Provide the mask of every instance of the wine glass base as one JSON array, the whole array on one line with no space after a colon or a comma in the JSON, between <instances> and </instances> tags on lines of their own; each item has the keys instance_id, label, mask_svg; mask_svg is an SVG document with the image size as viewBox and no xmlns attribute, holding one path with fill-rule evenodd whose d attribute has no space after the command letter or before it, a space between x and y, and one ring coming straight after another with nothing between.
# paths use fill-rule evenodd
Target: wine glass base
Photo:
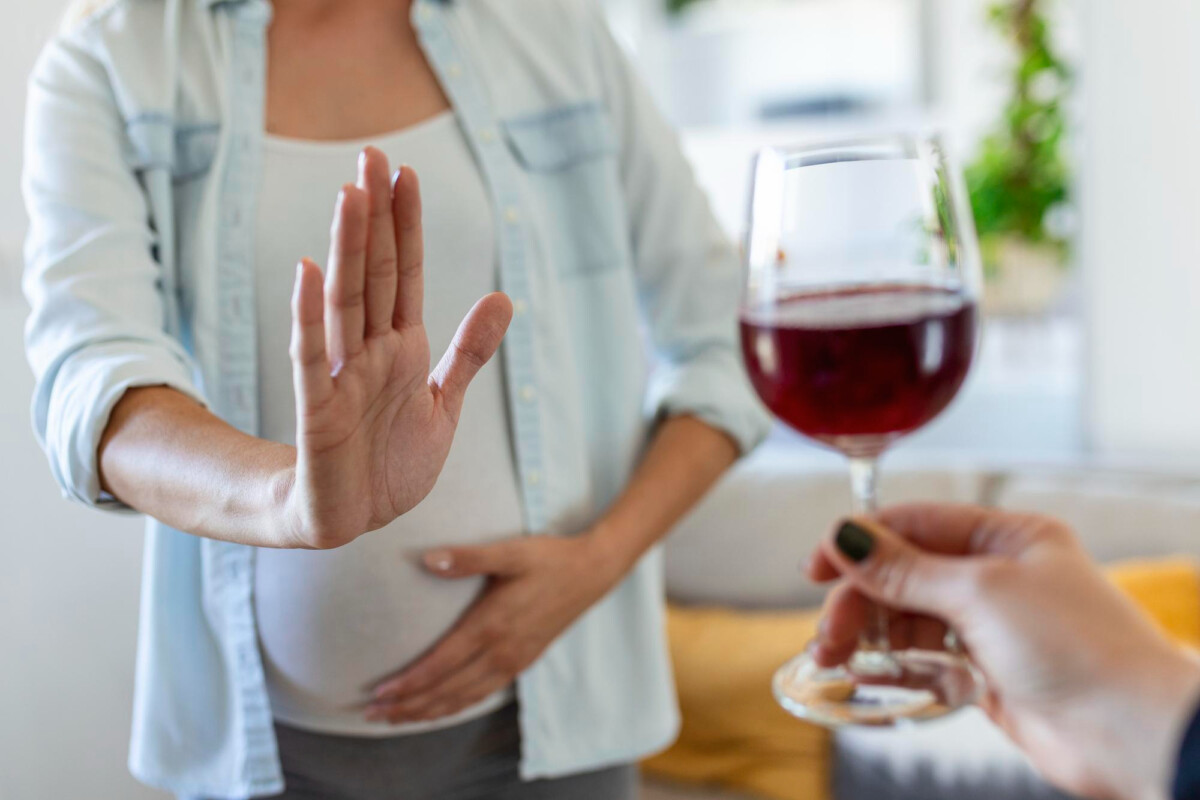
<instances>
[{"instance_id":1,"label":"wine glass base","mask_svg":"<svg viewBox=\"0 0 1200 800\"><path fill-rule=\"evenodd\" d=\"M794 658L776 672L772 684L776 699L785 710L799 718L829 727L852 725L886 727L935 719L976 703L985 689L982 676L966 658L955 653L914 650L888 652L861 650L844 666L830 669L820 668L809 651Z\"/></svg>"}]
</instances>

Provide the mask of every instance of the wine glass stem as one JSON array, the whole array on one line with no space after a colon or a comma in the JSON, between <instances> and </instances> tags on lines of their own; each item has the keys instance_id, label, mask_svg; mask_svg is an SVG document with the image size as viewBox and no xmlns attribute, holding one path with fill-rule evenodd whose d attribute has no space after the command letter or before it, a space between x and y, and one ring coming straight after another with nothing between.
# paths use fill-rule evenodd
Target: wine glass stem
<instances>
[{"instance_id":1,"label":"wine glass stem","mask_svg":"<svg viewBox=\"0 0 1200 800\"><path fill-rule=\"evenodd\" d=\"M858 515L873 515L878 508L877 481L878 473L876 456L870 457L851 457L849 461L854 513ZM872 604L867 626L861 638L861 649L887 653L890 649L890 641L888 627L888 618L885 610L880 606Z\"/></svg>"}]
</instances>

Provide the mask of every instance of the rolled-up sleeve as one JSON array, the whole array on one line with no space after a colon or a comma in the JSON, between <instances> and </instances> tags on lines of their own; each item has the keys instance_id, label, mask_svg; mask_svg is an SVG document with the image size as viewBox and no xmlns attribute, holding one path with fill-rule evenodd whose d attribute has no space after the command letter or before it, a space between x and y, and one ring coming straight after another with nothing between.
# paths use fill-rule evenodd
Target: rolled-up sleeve
<instances>
[{"instance_id":1,"label":"rolled-up sleeve","mask_svg":"<svg viewBox=\"0 0 1200 800\"><path fill-rule=\"evenodd\" d=\"M663 118L598 12L593 11L601 68L607 84L608 104L621 149L621 173L631 225L639 298L657 360L646 401L652 415L692 414L730 435L745 453L757 445L770 430L770 417L755 396L741 364L736 321L741 287L741 271L736 252L717 222L670 125Z\"/></svg>"},{"instance_id":2,"label":"rolled-up sleeve","mask_svg":"<svg viewBox=\"0 0 1200 800\"><path fill-rule=\"evenodd\" d=\"M157 244L148 201L130 160L125 129L106 70L81 37L55 39L44 51L29 82L23 188L30 224L25 251L24 291L32 309L26 328L27 354L36 377L33 411L34 428L64 495L93 506L123 507L101 491L96 451L112 410L129 387L166 385L204 402L194 378L195 364L178 340L164 332L165 309L160 266L153 254Z\"/></svg>"}]
</instances>

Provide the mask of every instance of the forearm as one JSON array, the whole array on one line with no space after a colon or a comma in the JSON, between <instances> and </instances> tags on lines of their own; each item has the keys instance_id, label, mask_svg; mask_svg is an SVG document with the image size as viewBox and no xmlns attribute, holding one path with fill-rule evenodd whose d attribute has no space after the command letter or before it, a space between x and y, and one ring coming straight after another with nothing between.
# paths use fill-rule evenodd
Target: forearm
<instances>
[{"instance_id":1,"label":"forearm","mask_svg":"<svg viewBox=\"0 0 1200 800\"><path fill-rule=\"evenodd\" d=\"M606 561L620 576L628 572L641 556L668 533L673 527L705 494L717 480L738 458L738 447L728 435L694 417L678 416L665 419L657 429L644 457L626 488L590 533Z\"/></svg>"},{"instance_id":2,"label":"forearm","mask_svg":"<svg viewBox=\"0 0 1200 800\"><path fill-rule=\"evenodd\" d=\"M211 538L257 546L282 547L294 546L282 522L284 501L294 473L295 448L246 435L226 423L184 395L166 387L147 387L128 391L114 409L100 444L99 455L102 488L120 501L179 530Z\"/></svg>"}]
</instances>

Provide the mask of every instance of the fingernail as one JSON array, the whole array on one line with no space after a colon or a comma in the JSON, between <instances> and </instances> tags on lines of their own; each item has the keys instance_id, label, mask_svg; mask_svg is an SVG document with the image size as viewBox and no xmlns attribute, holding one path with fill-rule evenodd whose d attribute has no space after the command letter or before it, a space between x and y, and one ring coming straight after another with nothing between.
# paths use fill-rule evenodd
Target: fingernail
<instances>
[{"instance_id":1,"label":"fingernail","mask_svg":"<svg viewBox=\"0 0 1200 800\"><path fill-rule=\"evenodd\" d=\"M798 569L801 574L808 575L810 571L812 563L812 556L807 556L802 558L798 565Z\"/></svg>"},{"instance_id":2,"label":"fingernail","mask_svg":"<svg viewBox=\"0 0 1200 800\"><path fill-rule=\"evenodd\" d=\"M447 550L433 550L428 552L423 556L423 560L428 569L438 572L447 572L453 567L453 557L451 552Z\"/></svg>"},{"instance_id":3,"label":"fingernail","mask_svg":"<svg viewBox=\"0 0 1200 800\"><path fill-rule=\"evenodd\" d=\"M870 556L875 544L875 538L869 531L853 521L849 520L843 523L836 534L835 543L839 551L853 562L860 563L866 560Z\"/></svg>"}]
</instances>

